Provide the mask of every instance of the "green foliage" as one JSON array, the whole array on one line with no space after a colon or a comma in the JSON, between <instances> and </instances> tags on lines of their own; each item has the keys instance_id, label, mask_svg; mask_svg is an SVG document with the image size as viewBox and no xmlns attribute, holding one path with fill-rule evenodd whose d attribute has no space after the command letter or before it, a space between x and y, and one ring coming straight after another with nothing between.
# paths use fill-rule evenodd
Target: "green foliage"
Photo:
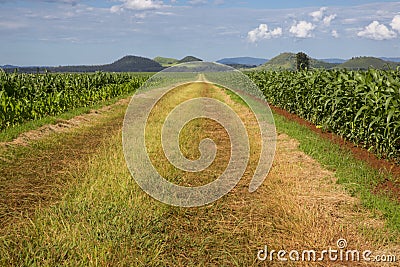
<instances>
[{"instance_id":1,"label":"green foliage","mask_svg":"<svg viewBox=\"0 0 400 267\"><path fill-rule=\"evenodd\" d=\"M310 58L307 56L308 55L302 52L300 52L296 54L296 70L304 70L309 68L310 66Z\"/></svg>"},{"instance_id":2,"label":"green foliage","mask_svg":"<svg viewBox=\"0 0 400 267\"><path fill-rule=\"evenodd\" d=\"M107 100L123 94L132 92L141 86L148 76L128 73L110 73L78 74L20 74L16 73L8 74L0 71L0 130L29 121L39 119L44 117L57 115L76 108L87 107L99 102Z\"/></svg>"},{"instance_id":3,"label":"green foliage","mask_svg":"<svg viewBox=\"0 0 400 267\"><path fill-rule=\"evenodd\" d=\"M266 97L268 102L296 114L322 128L335 133L349 140L362 145L382 157L400 160L400 73L396 71L371 70L366 71L320 70L292 72L288 71L267 71L248 73L249 77L258 85Z\"/></svg>"}]
</instances>

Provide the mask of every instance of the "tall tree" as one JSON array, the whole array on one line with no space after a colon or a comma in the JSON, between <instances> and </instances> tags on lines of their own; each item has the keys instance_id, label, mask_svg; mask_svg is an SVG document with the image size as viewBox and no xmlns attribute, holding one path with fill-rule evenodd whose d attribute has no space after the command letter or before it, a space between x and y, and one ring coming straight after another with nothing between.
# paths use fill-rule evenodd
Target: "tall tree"
<instances>
[{"instance_id":1,"label":"tall tree","mask_svg":"<svg viewBox=\"0 0 400 267\"><path fill-rule=\"evenodd\" d=\"M296 54L296 68L297 70L301 70L308 69L310 64L310 60L306 53L302 53L304 52L300 52Z\"/></svg>"}]
</instances>

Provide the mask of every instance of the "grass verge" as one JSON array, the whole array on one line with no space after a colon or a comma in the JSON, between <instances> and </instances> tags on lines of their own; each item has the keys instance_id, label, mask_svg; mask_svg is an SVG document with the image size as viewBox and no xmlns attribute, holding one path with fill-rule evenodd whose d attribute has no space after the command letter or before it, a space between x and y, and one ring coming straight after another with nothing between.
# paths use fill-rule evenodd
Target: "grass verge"
<instances>
[{"instance_id":1,"label":"grass verge","mask_svg":"<svg viewBox=\"0 0 400 267\"><path fill-rule=\"evenodd\" d=\"M28 131L37 129L45 125L50 125L58 123L61 120L67 120L80 115L89 113L92 109L98 109L105 106L111 105L115 103L121 99L126 98L132 95L132 93L128 93L117 97L112 99L103 101L87 107L83 107L74 109L61 114L56 116L50 116L33 121L29 121L19 125L13 126L15 127L8 128L0 132L0 142L6 142L11 141L16 138L21 134Z\"/></svg>"},{"instance_id":2,"label":"grass verge","mask_svg":"<svg viewBox=\"0 0 400 267\"><path fill-rule=\"evenodd\" d=\"M343 185L350 195L360 198L364 206L376 212L383 214L390 227L400 233L400 206L398 202L390 198L390 196L372 194L373 190L380 182L384 181L388 177L378 171L368 166L365 162L355 159L350 152L331 142L329 140L323 139L306 127L293 122L278 114L274 113L277 130L283 132L296 139L300 142L300 149L321 163L322 165L335 172L339 184Z\"/></svg>"},{"instance_id":3,"label":"grass verge","mask_svg":"<svg viewBox=\"0 0 400 267\"><path fill-rule=\"evenodd\" d=\"M104 140L115 134L121 127L126 105L115 105L100 114L95 114L79 126L68 129L68 131L51 134L37 140L32 140L26 145L13 145L0 147L0 231L4 226L31 214L39 206L46 206L50 203L59 200L68 188L69 183L74 182L75 177L71 176L71 172L82 171L87 165L79 166L79 162L86 161L88 157L98 150L98 145Z\"/></svg>"}]
</instances>

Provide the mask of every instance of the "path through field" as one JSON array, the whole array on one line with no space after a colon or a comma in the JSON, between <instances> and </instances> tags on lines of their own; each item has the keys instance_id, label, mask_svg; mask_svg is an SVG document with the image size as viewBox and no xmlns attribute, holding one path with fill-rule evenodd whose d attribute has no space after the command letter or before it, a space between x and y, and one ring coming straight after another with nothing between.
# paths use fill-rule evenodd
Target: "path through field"
<instances>
[{"instance_id":1,"label":"path through field","mask_svg":"<svg viewBox=\"0 0 400 267\"><path fill-rule=\"evenodd\" d=\"M257 131L247 108L234 100L223 89L205 82L182 86L160 102L150 121L154 130L150 135L156 135L160 117L180 101L200 96L218 98L233 108L248 125L251 145L255 148L244 177L230 193L212 204L197 208L184 208L168 206L151 198L138 187L127 169L122 150L121 127L126 104L111 108L91 120L90 125L73 127L65 132L44 137L42 141L35 141L22 149L17 145L1 150L8 162L2 163L0 186L1 203L0 216L3 227L0 231L0 265L14 265L121 266L127 265L150 266L304 266L376 266L372 262L328 261L328 255L320 262L304 261L279 262L277 250L299 250L301 259L303 250L315 250L319 259L323 250L337 249L337 240L345 238L348 250L372 250L374 255L387 254L400 256L400 239L387 229L380 215L362 207L358 199L350 196L336 183L334 173L325 169L298 149L298 142L282 132L278 132L277 148L272 169L261 187L255 193L249 193L248 187L257 159ZM199 157L196 143L207 136L214 136L219 147L220 162L210 166L212 171L204 172L199 176L180 172L170 166L156 146L156 136L150 141L149 152L158 169L173 180L185 185L207 182L225 166L229 141L228 136L221 127L210 121L197 121L182 133L183 149L187 156L194 158ZM266 261L257 260L257 253L266 246L269 251L276 250L271 261L268 254ZM21 151L13 153L6 151Z\"/></svg>"}]
</instances>

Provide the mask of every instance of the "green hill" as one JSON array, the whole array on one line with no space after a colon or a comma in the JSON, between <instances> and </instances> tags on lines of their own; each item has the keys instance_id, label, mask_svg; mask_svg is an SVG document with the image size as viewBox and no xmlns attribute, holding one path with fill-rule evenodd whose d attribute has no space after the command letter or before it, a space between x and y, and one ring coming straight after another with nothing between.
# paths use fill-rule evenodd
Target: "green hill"
<instances>
[{"instance_id":1,"label":"green hill","mask_svg":"<svg viewBox=\"0 0 400 267\"><path fill-rule=\"evenodd\" d=\"M398 66L400 66L400 63L385 61L379 58L371 57L356 57L349 60L344 63L337 66L337 68L344 68L354 70L365 70L369 68L382 69L390 69L388 68L394 69Z\"/></svg>"},{"instance_id":2,"label":"green hill","mask_svg":"<svg viewBox=\"0 0 400 267\"><path fill-rule=\"evenodd\" d=\"M330 63L315 59L312 58L310 62L310 64L312 68L316 68L331 69L339 65L338 63Z\"/></svg>"},{"instance_id":3,"label":"green hill","mask_svg":"<svg viewBox=\"0 0 400 267\"><path fill-rule=\"evenodd\" d=\"M12 72L16 70L19 72L31 73L48 71L51 72L94 72L98 71L111 72L157 72L162 70L163 68L160 64L150 59L142 57L129 55L122 58L110 64L98 65L82 65L70 66L48 67L19 67L7 69L8 72Z\"/></svg>"},{"instance_id":4,"label":"green hill","mask_svg":"<svg viewBox=\"0 0 400 267\"><path fill-rule=\"evenodd\" d=\"M285 52L287 53L282 53L279 55L271 59L266 63L256 68L256 69L260 70L261 69L267 69L276 70L280 69L295 70L296 68L296 55L295 53L291 53ZM310 61L310 67L313 68L326 68L328 69L337 66L337 64L329 63L325 62L315 59L311 58Z\"/></svg>"},{"instance_id":5,"label":"green hill","mask_svg":"<svg viewBox=\"0 0 400 267\"><path fill-rule=\"evenodd\" d=\"M142 57L134 56L126 56L110 64L104 65L99 69L104 71L119 72L153 72L160 71L163 67L158 63L150 59Z\"/></svg>"},{"instance_id":6,"label":"green hill","mask_svg":"<svg viewBox=\"0 0 400 267\"><path fill-rule=\"evenodd\" d=\"M157 62L164 67L168 67L173 66L177 64L190 62L201 61L203 61L202 60L193 56L187 56L179 60L178 59L163 57L157 56L159 57L154 58L153 60Z\"/></svg>"},{"instance_id":7,"label":"green hill","mask_svg":"<svg viewBox=\"0 0 400 267\"><path fill-rule=\"evenodd\" d=\"M183 63L197 61L202 61L202 60L193 56L187 56L182 59L177 62L179 63Z\"/></svg>"},{"instance_id":8,"label":"green hill","mask_svg":"<svg viewBox=\"0 0 400 267\"><path fill-rule=\"evenodd\" d=\"M178 59L162 57L158 56L157 58L156 56L153 60L157 62L164 67L167 67L172 66L178 63L179 61Z\"/></svg>"},{"instance_id":9,"label":"green hill","mask_svg":"<svg viewBox=\"0 0 400 267\"><path fill-rule=\"evenodd\" d=\"M266 63L260 66L259 68L268 69L289 69L294 70L296 67L296 54L292 53L289 53L285 52L287 53L282 53L279 55L271 59Z\"/></svg>"}]
</instances>

